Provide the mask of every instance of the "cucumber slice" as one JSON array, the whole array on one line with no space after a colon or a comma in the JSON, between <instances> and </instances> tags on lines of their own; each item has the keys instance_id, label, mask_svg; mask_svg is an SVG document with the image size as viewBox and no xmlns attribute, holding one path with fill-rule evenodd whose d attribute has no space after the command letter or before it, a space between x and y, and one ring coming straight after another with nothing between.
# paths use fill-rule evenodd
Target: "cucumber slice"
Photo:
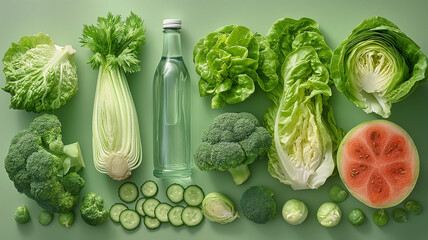
<instances>
[{"instance_id":1,"label":"cucumber slice","mask_svg":"<svg viewBox=\"0 0 428 240\"><path fill-rule=\"evenodd\" d=\"M150 216L145 216L144 219L144 225L149 229L156 229L160 226L161 222L156 218L148 217Z\"/></svg>"},{"instance_id":2,"label":"cucumber slice","mask_svg":"<svg viewBox=\"0 0 428 240\"><path fill-rule=\"evenodd\" d=\"M122 211L123 211L129 208L125 205L121 203L114 203L110 209L109 214L110 212L110 217L114 222L118 223L119 221L119 217Z\"/></svg>"},{"instance_id":3,"label":"cucumber slice","mask_svg":"<svg viewBox=\"0 0 428 240\"><path fill-rule=\"evenodd\" d=\"M174 226L178 227L183 225L183 222L181 217L184 207L180 206L175 206L171 208L168 213L168 219L170 223Z\"/></svg>"},{"instance_id":4,"label":"cucumber slice","mask_svg":"<svg viewBox=\"0 0 428 240\"><path fill-rule=\"evenodd\" d=\"M119 220L123 228L127 230L133 230L137 228L140 224L141 220L141 216L135 211L130 209L126 209L120 213Z\"/></svg>"},{"instance_id":5,"label":"cucumber slice","mask_svg":"<svg viewBox=\"0 0 428 240\"><path fill-rule=\"evenodd\" d=\"M200 224L204 218L204 216L200 208L198 207L190 206L188 206L184 208L182 212L181 218L183 222L186 226L192 227L196 226Z\"/></svg>"},{"instance_id":6,"label":"cucumber slice","mask_svg":"<svg viewBox=\"0 0 428 240\"><path fill-rule=\"evenodd\" d=\"M145 198L141 198L136 202L135 207L135 211L141 215L141 216L145 216L145 214L143 208L143 203L144 203L146 199Z\"/></svg>"},{"instance_id":7,"label":"cucumber slice","mask_svg":"<svg viewBox=\"0 0 428 240\"><path fill-rule=\"evenodd\" d=\"M158 187L156 183L154 181L150 180L143 183L143 185L141 187L141 192L146 198L152 197L156 195L158 191Z\"/></svg>"},{"instance_id":8,"label":"cucumber slice","mask_svg":"<svg viewBox=\"0 0 428 240\"><path fill-rule=\"evenodd\" d=\"M183 199L184 192L184 188L179 184L171 184L167 189L166 194L169 200L174 203L180 203Z\"/></svg>"},{"instance_id":9,"label":"cucumber slice","mask_svg":"<svg viewBox=\"0 0 428 240\"><path fill-rule=\"evenodd\" d=\"M134 183L130 182L124 182L119 188L118 194L121 200L127 203L130 203L136 200L139 194L137 186Z\"/></svg>"},{"instance_id":10,"label":"cucumber slice","mask_svg":"<svg viewBox=\"0 0 428 240\"><path fill-rule=\"evenodd\" d=\"M188 186L184 191L184 196L183 194L184 200L189 206L199 206L202 202L204 198L204 194L202 190L199 186L195 185L190 185L192 186Z\"/></svg>"},{"instance_id":11,"label":"cucumber slice","mask_svg":"<svg viewBox=\"0 0 428 240\"><path fill-rule=\"evenodd\" d=\"M157 219L161 222L168 222L168 213L171 208L172 208L169 204L165 203L161 203L157 205L155 209L155 215Z\"/></svg>"},{"instance_id":12,"label":"cucumber slice","mask_svg":"<svg viewBox=\"0 0 428 240\"><path fill-rule=\"evenodd\" d=\"M145 200L142 206L143 210L145 214L146 215L150 217L155 218L155 209L160 202L157 199L153 198L149 198Z\"/></svg>"}]
</instances>

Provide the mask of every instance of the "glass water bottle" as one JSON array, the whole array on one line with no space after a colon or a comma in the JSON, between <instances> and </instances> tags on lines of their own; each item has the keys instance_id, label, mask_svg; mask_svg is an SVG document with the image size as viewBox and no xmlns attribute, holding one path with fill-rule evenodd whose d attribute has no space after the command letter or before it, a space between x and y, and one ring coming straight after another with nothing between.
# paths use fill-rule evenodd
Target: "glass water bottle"
<instances>
[{"instance_id":1,"label":"glass water bottle","mask_svg":"<svg viewBox=\"0 0 428 240\"><path fill-rule=\"evenodd\" d=\"M165 19L163 22L163 50L162 57L154 75L153 96L154 140L153 144L154 156L154 176L159 178L174 177L187 177L191 175L190 138L190 78L182 57L181 46L181 20L175 19Z\"/></svg>"}]
</instances>

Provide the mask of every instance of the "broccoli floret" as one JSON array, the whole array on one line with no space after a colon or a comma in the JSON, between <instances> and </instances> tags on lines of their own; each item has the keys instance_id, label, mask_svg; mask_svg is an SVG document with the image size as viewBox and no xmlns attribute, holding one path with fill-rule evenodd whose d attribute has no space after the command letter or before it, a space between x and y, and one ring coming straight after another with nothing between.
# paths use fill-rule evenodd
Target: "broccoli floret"
<instances>
[{"instance_id":1,"label":"broccoli floret","mask_svg":"<svg viewBox=\"0 0 428 240\"><path fill-rule=\"evenodd\" d=\"M104 208L104 200L99 196L92 192L86 194L82 201L82 205L80 206L80 210L83 220L87 223L94 226L99 225L105 222L109 217L109 212L105 209Z\"/></svg>"},{"instance_id":2,"label":"broccoli floret","mask_svg":"<svg viewBox=\"0 0 428 240\"><path fill-rule=\"evenodd\" d=\"M274 218L276 214L276 203L273 197L274 193L270 190L261 186L253 186L246 190L243 194L241 201L241 206L244 216L250 220L254 222L259 224L263 224L270 220Z\"/></svg>"},{"instance_id":3,"label":"broccoli floret","mask_svg":"<svg viewBox=\"0 0 428 240\"><path fill-rule=\"evenodd\" d=\"M256 117L249 113L224 113L215 118L204 133L202 135L202 142L196 151L194 156L196 165L203 171L217 170L230 172L236 185L241 184L247 180L250 175L250 171L247 165L253 163L256 159L265 157L267 151L270 147L272 143L272 138L270 134L265 128L261 127Z\"/></svg>"},{"instance_id":4,"label":"broccoli floret","mask_svg":"<svg viewBox=\"0 0 428 240\"><path fill-rule=\"evenodd\" d=\"M62 141L61 130L61 123L55 115L49 114L44 114L34 119L28 128L16 134L11 142L8 153L5 159L4 165L9 177L13 181L18 192L23 193L37 202L41 207L50 212L68 212L75 206L78 201L80 192L84 185L84 180L76 173L84 164L80 152L79 144L64 145Z\"/></svg>"}]
</instances>

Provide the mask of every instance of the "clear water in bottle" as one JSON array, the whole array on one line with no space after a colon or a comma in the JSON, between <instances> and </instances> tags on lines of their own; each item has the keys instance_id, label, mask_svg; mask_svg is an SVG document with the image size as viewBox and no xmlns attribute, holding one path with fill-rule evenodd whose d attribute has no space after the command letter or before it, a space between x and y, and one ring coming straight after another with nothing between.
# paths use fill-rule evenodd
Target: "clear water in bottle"
<instances>
[{"instance_id":1,"label":"clear water in bottle","mask_svg":"<svg viewBox=\"0 0 428 240\"><path fill-rule=\"evenodd\" d=\"M190 78L182 57L181 50L181 38L179 28L165 28L165 19L164 21L164 39L163 54L160 62L155 72L153 90L154 130L154 169L153 173L155 177L163 178L168 177L188 177L191 173L190 142ZM181 27L181 21L179 26Z\"/></svg>"}]
</instances>

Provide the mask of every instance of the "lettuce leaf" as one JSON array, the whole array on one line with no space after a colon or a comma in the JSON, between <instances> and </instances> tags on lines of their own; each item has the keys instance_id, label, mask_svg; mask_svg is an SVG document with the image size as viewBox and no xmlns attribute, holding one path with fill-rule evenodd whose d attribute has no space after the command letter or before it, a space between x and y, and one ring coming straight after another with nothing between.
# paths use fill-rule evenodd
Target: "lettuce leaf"
<instances>
[{"instance_id":1,"label":"lettuce leaf","mask_svg":"<svg viewBox=\"0 0 428 240\"><path fill-rule=\"evenodd\" d=\"M385 118L389 117L391 112L392 103L399 102L405 98L420 84L426 81L428 60L417 44L408 37L394 24L385 18L379 17L369 17L361 22L352 32L334 51L331 63L331 75L338 90L344 94L353 104L362 109L367 113L373 112Z\"/></svg>"},{"instance_id":2,"label":"lettuce leaf","mask_svg":"<svg viewBox=\"0 0 428 240\"><path fill-rule=\"evenodd\" d=\"M62 47L55 45L50 37L42 32L36 35L24 36L17 43L13 43L4 56L3 60L4 67L3 71L6 77L6 84L3 90L11 94L11 101L10 108L19 109L23 109L34 112L52 111L63 105L77 92L78 86L76 67L72 60L75 50L69 45Z\"/></svg>"},{"instance_id":3,"label":"lettuce leaf","mask_svg":"<svg viewBox=\"0 0 428 240\"><path fill-rule=\"evenodd\" d=\"M194 47L193 54L193 59L196 71L201 77L199 81L199 92L201 97L212 95L211 108L223 107L226 103L233 104L241 102L251 96L255 90L255 82L266 92L270 91L275 88L278 82L278 77L276 73L279 64L275 53L270 48L269 42L262 36L254 33L244 26L233 25L229 25L221 28L199 40Z\"/></svg>"},{"instance_id":4,"label":"lettuce leaf","mask_svg":"<svg viewBox=\"0 0 428 240\"><path fill-rule=\"evenodd\" d=\"M268 154L269 160L268 169L272 176L278 179L285 184L289 184L294 189L314 189L322 185L333 172L335 165L334 157L339 143L343 135L342 131L336 128L336 124L333 115L332 109L327 100L331 95L331 90L329 86L329 73L327 69L321 62L314 48L309 46L299 48L288 55L285 60L281 71L284 81L282 93L273 105L269 107L264 117L264 123L273 136L273 144Z\"/></svg>"},{"instance_id":5,"label":"lettuce leaf","mask_svg":"<svg viewBox=\"0 0 428 240\"><path fill-rule=\"evenodd\" d=\"M308 18L303 18L299 20L284 18L276 21L268 32L266 38L277 55L282 66L276 70L281 80L273 90L266 94L273 101L273 105L269 107L264 116L264 125L273 136L273 143L268 155L269 159L268 170L272 176L289 185L294 189L312 189L320 187L332 173L335 167L335 157L338 146L344 134L343 130L337 128L332 108L328 101L331 94L329 72L329 65L332 55L332 51L326 44L316 22Z\"/></svg>"}]
</instances>

